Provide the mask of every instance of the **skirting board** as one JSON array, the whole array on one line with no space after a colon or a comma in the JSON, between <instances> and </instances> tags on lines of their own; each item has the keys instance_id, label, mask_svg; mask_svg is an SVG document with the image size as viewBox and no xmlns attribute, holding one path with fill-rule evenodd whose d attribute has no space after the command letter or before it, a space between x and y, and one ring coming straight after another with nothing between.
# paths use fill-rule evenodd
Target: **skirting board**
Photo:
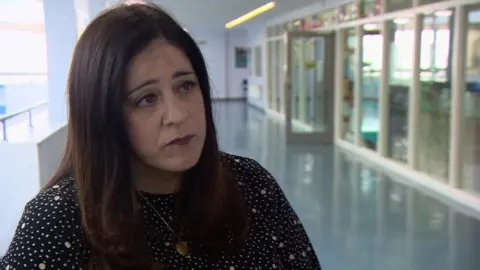
<instances>
[{"instance_id":1,"label":"skirting board","mask_svg":"<svg viewBox=\"0 0 480 270\"><path fill-rule=\"evenodd\" d=\"M258 104L248 101L248 106L254 109L262 112L265 113L266 111L264 107Z\"/></svg>"},{"instance_id":2,"label":"skirting board","mask_svg":"<svg viewBox=\"0 0 480 270\"><path fill-rule=\"evenodd\" d=\"M392 180L396 181L402 184L413 188L440 200L460 213L480 219L480 199L464 191L451 187L447 184L442 183L432 177L420 172L413 170L407 166L380 156L380 155L370 150L358 147L346 141L338 139L334 142L339 148L360 158L362 163L368 163L375 167L380 168L396 177L392 177Z\"/></svg>"},{"instance_id":3,"label":"skirting board","mask_svg":"<svg viewBox=\"0 0 480 270\"><path fill-rule=\"evenodd\" d=\"M309 125L297 120L293 119L292 120L292 126L293 126L298 129L303 131L304 132L311 132L312 128ZM285 122L287 120L286 119L285 115L271 109L267 109L266 112L268 115L274 119Z\"/></svg>"}]
</instances>

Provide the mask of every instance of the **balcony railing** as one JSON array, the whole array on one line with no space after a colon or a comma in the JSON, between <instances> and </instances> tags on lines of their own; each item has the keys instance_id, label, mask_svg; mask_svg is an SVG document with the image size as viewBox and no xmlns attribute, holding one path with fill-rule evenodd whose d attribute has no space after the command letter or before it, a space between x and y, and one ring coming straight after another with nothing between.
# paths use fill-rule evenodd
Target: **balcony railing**
<instances>
[{"instance_id":1,"label":"balcony railing","mask_svg":"<svg viewBox=\"0 0 480 270\"><path fill-rule=\"evenodd\" d=\"M36 109L44 106L48 104L48 101L43 101L24 109L15 112L4 114L6 115L0 115L0 123L2 126L2 131L3 141L8 141L7 134L7 121L25 114L28 114L28 123L30 128L34 127L33 126L32 115L32 111Z\"/></svg>"}]
</instances>

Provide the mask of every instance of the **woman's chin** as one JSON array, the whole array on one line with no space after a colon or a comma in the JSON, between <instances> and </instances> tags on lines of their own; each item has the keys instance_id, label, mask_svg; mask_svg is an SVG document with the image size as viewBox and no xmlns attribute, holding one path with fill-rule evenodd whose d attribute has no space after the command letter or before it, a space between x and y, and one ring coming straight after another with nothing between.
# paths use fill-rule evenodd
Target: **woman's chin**
<instances>
[{"instance_id":1,"label":"woman's chin","mask_svg":"<svg viewBox=\"0 0 480 270\"><path fill-rule=\"evenodd\" d=\"M174 156L164 159L160 162L157 163L155 167L156 167L165 171L176 172L181 172L186 171L194 167L198 162L199 158L198 156L190 155L181 155L177 156Z\"/></svg>"}]
</instances>

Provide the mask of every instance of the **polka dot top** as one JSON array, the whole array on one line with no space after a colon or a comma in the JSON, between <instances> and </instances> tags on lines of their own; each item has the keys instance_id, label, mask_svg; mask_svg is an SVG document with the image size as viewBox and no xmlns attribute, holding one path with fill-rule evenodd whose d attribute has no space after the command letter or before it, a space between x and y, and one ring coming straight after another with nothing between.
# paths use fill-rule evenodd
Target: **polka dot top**
<instances>
[{"instance_id":1,"label":"polka dot top","mask_svg":"<svg viewBox=\"0 0 480 270\"><path fill-rule=\"evenodd\" d=\"M232 155L224 154L223 159L233 171L238 185L245 197L248 216L250 220L250 227L245 246L239 253L212 257L199 255L183 257L176 252L172 235L144 199L148 200L167 221L171 221L174 195L156 195L145 193L139 199L144 211L148 243L155 260L159 261L169 269L224 269L228 270L277 269L321 269L314 251L301 223L275 180L263 167L253 160ZM84 238L82 229L79 206L76 200L76 191L72 178L61 181L55 186L40 193L26 205L23 215L18 225L12 242L5 256L0 261L0 269L86 269L90 252L82 243Z\"/></svg>"}]
</instances>

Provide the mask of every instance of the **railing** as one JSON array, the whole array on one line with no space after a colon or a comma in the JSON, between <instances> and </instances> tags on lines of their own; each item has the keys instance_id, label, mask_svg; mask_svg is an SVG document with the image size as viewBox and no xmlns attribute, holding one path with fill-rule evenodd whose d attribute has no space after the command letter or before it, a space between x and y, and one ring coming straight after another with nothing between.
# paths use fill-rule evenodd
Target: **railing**
<instances>
[{"instance_id":1,"label":"railing","mask_svg":"<svg viewBox=\"0 0 480 270\"><path fill-rule=\"evenodd\" d=\"M8 141L7 136L7 128L6 121L21 115L28 113L28 115L29 127L32 128L33 127L32 118L32 112L33 110L46 105L47 103L48 105L48 101L43 101L25 109L21 110L1 116L0 117L0 122L2 126L3 141Z\"/></svg>"}]
</instances>

